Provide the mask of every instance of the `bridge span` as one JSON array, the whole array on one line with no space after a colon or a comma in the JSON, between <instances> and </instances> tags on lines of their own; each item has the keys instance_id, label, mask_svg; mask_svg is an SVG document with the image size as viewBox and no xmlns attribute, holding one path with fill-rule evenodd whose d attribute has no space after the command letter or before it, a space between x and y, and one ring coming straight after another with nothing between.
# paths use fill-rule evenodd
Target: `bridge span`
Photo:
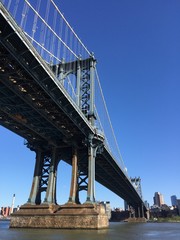
<instances>
[{"instance_id":1,"label":"bridge span","mask_svg":"<svg viewBox=\"0 0 180 240\"><path fill-rule=\"evenodd\" d=\"M95 199L94 182L95 180L125 200L135 211L139 216L143 217L146 210L142 197L138 192L128 176L126 171L120 165L112 153L107 143L106 134L96 125L97 117L94 100L94 80L96 60L93 54L83 59L80 57L74 60L67 62L63 60L58 63L48 62L44 59L33 45L32 40L24 30L17 23L8 10L4 0L0 4L0 115L0 124L6 128L26 139L26 144L29 149L36 152L36 162L33 181L28 201L17 215L16 218L22 216L28 211L28 214L34 214L36 209L42 209L37 213L40 214L48 208L49 213L54 213L59 211L59 207L56 200L56 181L57 167L60 159L72 165L72 178L69 199L67 199L69 206L80 203L79 192L83 190L87 191L86 205L95 204ZM71 97L62 83L68 75L73 75L75 79L75 84L76 96L75 100ZM45 199L41 199L42 192L45 192ZM17 225L12 222L12 227ZM24 1L27 5L29 1Z\"/></svg>"}]
</instances>

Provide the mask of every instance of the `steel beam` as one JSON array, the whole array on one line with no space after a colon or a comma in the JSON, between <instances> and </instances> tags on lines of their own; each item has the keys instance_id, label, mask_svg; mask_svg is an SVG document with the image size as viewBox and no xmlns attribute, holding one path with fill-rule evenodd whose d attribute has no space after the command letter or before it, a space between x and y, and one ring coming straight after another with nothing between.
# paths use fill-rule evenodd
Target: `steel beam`
<instances>
[{"instance_id":1,"label":"steel beam","mask_svg":"<svg viewBox=\"0 0 180 240\"><path fill-rule=\"evenodd\" d=\"M42 167L43 157L42 150L40 149L38 149L36 153L36 161L35 165L34 174L31 190L30 195L28 200L28 204L37 204L41 202L40 197L40 186Z\"/></svg>"},{"instance_id":2,"label":"steel beam","mask_svg":"<svg viewBox=\"0 0 180 240\"><path fill-rule=\"evenodd\" d=\"M52 151L52 157L50 165L50 169L49 173L48 184L46 192L46 197L45 195L44 203L52 204L56 204L56 186L57 170L57 160L58 162L57 155L57 148L53 148Z\"/></svg>"},{"instance_id":3,"label":"steel beam","mask_svg":"<svg viewBox=\"0 0 180 240\"><path fill-rule=\"evenodd\" d=\"M89 119L93 127L94 125L94 121L95 117L94 110L95 89L94 77L95 69L96 61L93 56L90 60L90 104L89 115Z\"/></svg>"},{"instance_id":4,"label":"steel beam","mask_svg":"<svg viewBox=\"0 0 180 240\"><path fill-rule=\"evenodd\" d=\"M93 137L95 137L91 134L89 135L88 144L88 183L87 198L86 202L89 203L94 203L95 201L95 162L96 154L98 147L99 146L93 143Z\"/></svg>"},{"instance_id":5,"label":"steel beam","mask_svg":"<svg viewBox=\"0 0 180 240\"><path fill-rule=\"evenodd\" d=\"M76 203L77 189L77 180L78 168L78 164L77 149L73 149L72 164L72 168L71 183L70 190L69 201L67 202L72 203Z\"/></svg>"}]
</instances>

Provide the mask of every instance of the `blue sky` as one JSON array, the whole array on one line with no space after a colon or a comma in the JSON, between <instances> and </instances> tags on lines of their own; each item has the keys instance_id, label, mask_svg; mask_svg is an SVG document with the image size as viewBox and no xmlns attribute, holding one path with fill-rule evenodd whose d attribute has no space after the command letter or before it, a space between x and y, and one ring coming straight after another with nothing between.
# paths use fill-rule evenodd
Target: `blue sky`
<instances>
[{"instance_id":1,"label":"blue sky","mask_svg":"<svg viewBox=\"0 0 180 240\"><path fill-rule=\"evenodd\" d=\"M140 176L142 181L143 198L153 205L154 192L159 191L164 195L165 203L171 205L170 196L175 194L180 199L180 176L179 172L180 166L180 62L180 0L113 0L109 1L97 0L86 1L80 0L67 0L65 1L55 1L71 25L90 51L94 52L98 62L97 66L104 95L114 129L124 162L131 177ZM35 155L23 145L23 139L1 127L0 128L1 173L0 178L0 206L11 205L12 195L16 193L16 205L25 203L29 196L33 173ZM71 168L66 164L61 163L58 172L58 199L61 204L67 201L69 192L70 172ZM123 207L123 201L118 197L98 184L96 184L96 200L109 200L112 207Z\"/></svg>"}]
</instances>

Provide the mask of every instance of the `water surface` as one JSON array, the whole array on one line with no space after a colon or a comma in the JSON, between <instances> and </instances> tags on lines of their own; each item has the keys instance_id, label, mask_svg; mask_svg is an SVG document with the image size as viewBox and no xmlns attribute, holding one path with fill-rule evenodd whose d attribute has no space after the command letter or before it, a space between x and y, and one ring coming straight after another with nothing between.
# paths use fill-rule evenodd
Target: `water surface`
<instances>
[{"instance_id":1,"label":"water surface","mask_svg":"<svg viewBox=\"0 0 180 240\"><path fill-rule=\"evenodd\" d=\"M122 240L180 240L180 223L126 223L122 222L118 223L110 223L109 229L99 230L71 230L49 229L9 229L9 221L0 221L0 240Z\"/></svg>"}]
</instances>

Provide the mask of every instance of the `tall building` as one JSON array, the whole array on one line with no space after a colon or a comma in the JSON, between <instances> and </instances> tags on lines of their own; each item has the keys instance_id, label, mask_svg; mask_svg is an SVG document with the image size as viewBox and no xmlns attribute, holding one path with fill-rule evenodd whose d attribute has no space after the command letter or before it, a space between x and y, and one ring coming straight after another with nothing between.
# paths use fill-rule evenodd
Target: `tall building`
<instances>
[{"instance_id":1,"label":"tall building","mask_svg":"<svg viewBox=\"0 0 180 240\"><path fill-rule=\"evenodd\" d=\"M14 210L15 196L15 194L13 194L12 203L10 213L12 214Z\"/></svg>"},{"instance_id":2,"label":"tall building","mask_svg":"<svg viewBox=\"0 0 180 240\"><path fill-rule=\"evenodd\" d=\"M177 200L177 199L176 195L172 195L174 196L171 196L171 202L172 206L177 206L178 205Z\"/></svg>"},{"instance_id":3,"label":"tall building","mask_svg":"<svg viewBox=\"0 0 180 240\"><path fill-rule=\"evenodd\" d=\"M154 205L156 205L160 207L162 207L160 206L164 204L164 200L163 195L159 192L155 192L153 199L154 199Z\"/></svg>"}]
</instances>

